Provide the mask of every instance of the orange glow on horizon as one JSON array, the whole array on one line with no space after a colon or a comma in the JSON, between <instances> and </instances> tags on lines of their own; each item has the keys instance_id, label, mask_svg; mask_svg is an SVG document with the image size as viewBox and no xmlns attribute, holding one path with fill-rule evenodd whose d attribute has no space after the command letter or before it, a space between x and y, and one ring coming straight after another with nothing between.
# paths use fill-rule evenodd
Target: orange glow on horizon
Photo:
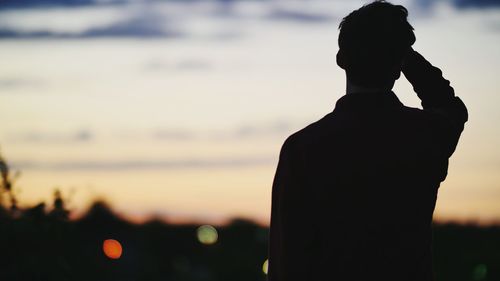
<instances>
[{"instance_id":1,"label":"orange glow on horizon","mask_svg":"<svg viewBox=\"0 0 500 281\"><path fill-rule=\"evenodd\" d=\"M103 243L103 251L106 256L111 259L118 259L121 257L122 253L122 248L121 244L117 240L111 239L106 239Z\"/></svg>"}]
</instances>

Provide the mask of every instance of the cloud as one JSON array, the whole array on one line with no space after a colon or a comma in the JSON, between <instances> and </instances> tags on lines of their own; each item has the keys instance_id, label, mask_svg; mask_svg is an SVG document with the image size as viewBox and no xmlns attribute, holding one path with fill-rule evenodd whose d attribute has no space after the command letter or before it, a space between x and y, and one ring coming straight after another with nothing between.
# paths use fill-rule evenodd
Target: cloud
<instances>
[{"instance_id":1,"label":"cloud","mask_svg":"<svg viewBox=\"0 0 500 281\"><path fill-rule=\"evenodd\" d=\"M274 157L260 156L262 157L247 157L231 158L209 159L192 159L170 160L151 160L147 159L139 160L107 161L73 161L51 162L15 161L11 164L15 169L26 170L26 169L41 170L73 171L77 170L82 171L104 171L140 170L157 169L198 169L221 168L238 168L276 164Z\"/></svg>"},{"instance_id":2,"label":"cloud","mask_svg":"<svg viewBox=\"0 0 500 281\"><path fill-rule=\"evenodd\" d=\"M37 88L45 85L44 84L44 83L39 80L34 79L18 78L0 78L0 89L7 90L17 89L24 88Z\"/></svg>"},{"instance_id":3,"label":"cloud","mask_svg":"<svg viewBox=\"0 0 500 281\"><path fill-rule=\"evenodd\" d=\"M290 21L308 23L321 23L330 21L335 20L334 16L325 13L311 12L307 12L296 10L285 9L279 8L281 9L276 9L269 13L267 17L269 19L275 20Z\"/></svg>"},{"instance_id":4,"label":"cloud","mask_svg":"<svg viewBox=\"0 0 500 281\"><path fill-rule=\"evenodd\" d=\"M148 16L136 17L123 21L118 22L107 26L92 28L76 35L79 37L84 38L99 37L139 37L143 38L162 37L180 37L184 34L178 30L171 30L164 28L156 18L149 15Z\"/></svg>"},{"instance_id":5,"label":"cloud","mask_svg":"<svg viewBox=\"0 0 500 281\"><path fill-rule=\"evenodd\" d=\"M159 59L151 60L144 64L144 70L149 71L167 71L172 70L179 71L208 70L213 68L213 64L209 61L202 59L193 58L189 59L183 59L173 62L167 62L163 60Z\"/></svg>"},{"instance_id":6,"label":"cloud","mask_svg":"<svg viewBox=\"0 0 500 281\"><path fill-rule=\"evenodd\" d=\"M491 22L487 25L489 29L490 30L494 32L500 32L500 22Z\"/></svg>"},{"instance_id":7,"label":"cloud","mask_svg":"<svg viewBox=\"0 0 500 281\"><path fill-rule=\"evenodd\" d=\"M36 38L49 37L53 37L56 35L48 31L18 31L13 29L5 28L0 28L0 38Z\"/></svg>"},{"instance_id":8,"label":"cloud","mask_svg":"<svg viewBox=\"0 0 500 281\"><path fill-rule=\"evenodd\" d=\"M61 133L41 132L35 131L19 134L15 134L9 137L12 141L28 143L84 143L92 141L95 137L95 134L91 131L87 129L83 129L70 133Z\"/></svg>"},{"instance_id":9,"label":"cloud","mask_svg":"<svg viewBox=\"0 0 500 281\"><path fill-rule=\"evenodd\" d=\"M284 137L292 131L296 126L289 122L281 121L277 121L261 125L241 125L230 129L222 130L209 130L205 131L182 128L159 128L148 132L138 133L134 131L130 132L122 132L112 136L112 140L129 140L136 141L145 139L169 142L204 141L218 141L222 140L235 141L253 138L278 137ZM39 144L68 144L87 143L95 140L99 135L92 130L84 128L84 129L63 132L45 131L40 131L36 130L20 132L14 132L7 135L5 140L18 143Z\"/></svg>"},{"instance_id":10,"label":"cloud","mask_svg":"<svg viewBox=\"0 0 500 281\"><path fill-rule=\"evenodd\" d=\"M148 0L141 1L123 0L78 0L74 1L62 0L9 0L0 2L0 10L10 10L1 12L11 16L3 18L0 22L0 38L27 39L35 39L39 38L50 39L92 38L109 37L154 38L174 38L191 36L212 40L224 40L240 38L245 30L244 25L233 23L244 22L250 19L257 20L268 20L291 21L305 23L319 23L329 21L336 18L330 13L318 8L311 10L307 3L293 2L293 6L277 7L270 1L256 2L251 4L259 9L248 9L248 1L238 1L217 0L209 1L170 1ZM183 67L200 69L199 65L187 64ZM119 19L110 20L110 15L119 15ZM73 22L70 17L81 19ZM207 22L202 29L200 22Z\"/></svg>"},{"instance_id":11,"label":"cloud","mask_svg":"<svg viewBox=\"0 0 500 281\"><path fill-rule=\"evenodd\" d=\"M451 0L452 3L455 7L460 8L490 8L495 7L500 8L500 0Z\"/></svg>"},{"instance_id":12,"label":"cloud","mask_svg":"<svg viewBox=\"0 0 500 281\"><path fill-rule=\"evenodd\" d=\"M196 59L188 59L186 60L182 60L177 63L176 62L175 69L178 70L195 70L208 69L212 67L212 65L208 62L204 60Z\"/></svg>"},{"instance_id":13,"label":"cloud","mask_svg":"<svg viewBox=\"0 0 500 281\"><path fill-rule=\"evenodd\" d=\"M290 133L292 126L289 122L281 121L277 121L267 125L258 126L254 125L247 125L241 126L232 132L232 136L239 138L260 137L265 136L269 136L282 135Z\"/></svg>"},{"instance_id":14,"label":"cloud","mask_svg":"<svg viewBox=\"0 0 500 281\"><path fill-rule=\"evenodd\" d=\"M137 38L176 38L181 37L185 34L182 31L164 27L163 23L158 20L156 16L150 15L145 16L135 16L128 19L104 26L94 27L88 29L80 32L67 32L47 30L35 30L29 31L23 30L19 30L12 28L0 28L0 38L13 38L20 39L24 38L33 39L41 38L64 39L94 38L107 37L120 37L124 38L128 37Z\"/></svg>"},{"instance_id":15,"label":"cloud","mask_svg":"<svg viewBox=\"0 0 500 281\"><path fill-rule=\"evenodd\" d=\"M444 0L445 2L458 9L479 8L500 8L500 0ZM413 3L420 8L422 8L424 11L433 8L436 4L443 3L443 1L427 0L413 0Z\"/></svg>"},{"instance_id":16,"label":"cloud","mask_svg":"<svg viewBox=\"0 0 500 281\"><path fill-rule=\"evenodd\" d=\"M120 4L128 2L127 0L20 0L2 0L0 3L0 9L23 9L42 8L65 7L78 7L95 5L114 4Z\"/></svg>"},{"instance_id":17,"label":"cloud","mask_svg":"<svg viewBox=\"0 0 500 281\"><path fill-rule=\"evenodd\" d=\"M197 132L184 129L158 129L152 133L152 138L163 141L175 141L212 140L218 141L221 140L240 140L253 138L272 137L277 137L275 136L283 137L290 133L294 127L290 122L282 121L276 121L271 123L259 125L241 125L232 129L224 130L205 131Z\"/></svg>"},{"instance_id":18,"label":"cloud","mask_svg":"<svg viewBox=\"0 0 500 281\"><path fill-rule=\"evenodd\" d=\"M188 130L178 129L161 129L159 130L158 130L153 133L153 137L156 139L163 140L168 140L181 141L192 140L198 137L196 135L195 133Z\"/></svg>"}]
</instances>

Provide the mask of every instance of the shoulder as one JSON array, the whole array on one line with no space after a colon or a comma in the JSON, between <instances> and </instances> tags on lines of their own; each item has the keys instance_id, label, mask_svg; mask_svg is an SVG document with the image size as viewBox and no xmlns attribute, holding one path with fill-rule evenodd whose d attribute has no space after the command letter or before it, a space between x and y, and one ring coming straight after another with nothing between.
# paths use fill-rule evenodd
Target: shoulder
<instances>
[{"instance_id":1,"label":"shoulder","mask_svg":"<svg viewBox=\"0 0 500 281\"><path fill-rule=\"evenodd\" d=\"M314 122L299 130L290 135L284 142L282 147L282 151L291 151L300 150L304 151L304 147L309 147L328 130L328 125L330 120L332 119L333 113L330 113L325 116L319 120Z\"/></svg>"}]
</instances>

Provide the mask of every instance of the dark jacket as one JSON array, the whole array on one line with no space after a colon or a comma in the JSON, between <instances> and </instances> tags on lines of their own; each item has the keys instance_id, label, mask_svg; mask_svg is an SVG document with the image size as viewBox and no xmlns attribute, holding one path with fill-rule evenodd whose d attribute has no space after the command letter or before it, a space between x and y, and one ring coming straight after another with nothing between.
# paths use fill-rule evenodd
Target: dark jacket
<instances>
[{"instance_id":1,"label":"dark jacket","mask_svg":"<svg viewBox=\"0 0 500 281\"><path fill-rule=\"evenodd\" d=\"M431 242L432 238L431 225L439 185L446 178L449 158L454 151L467 118L467 111L465 106L442 76L440 72L416 52L407 59L403 72L422 101L423 110L404 106L392 92L348 94L339 99L333 112L289 137L283 145L273 185L268 281L391 280L432 280Z\"/></svg>"}]
</instances>

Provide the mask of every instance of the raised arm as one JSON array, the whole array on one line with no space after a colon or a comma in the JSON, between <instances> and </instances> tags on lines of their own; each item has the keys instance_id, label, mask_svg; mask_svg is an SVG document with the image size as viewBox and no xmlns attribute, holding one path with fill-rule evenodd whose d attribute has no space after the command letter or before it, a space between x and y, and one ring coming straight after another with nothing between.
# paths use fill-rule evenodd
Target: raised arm
<instances>
[{"instance_id":1,"label":"raised arm","mask_svg":"<svg viewBox=\"0 0 500 281\"><path fill-rule=\"evenodd\" d=\"M468 118L468 112L463 102L459 98L455 96L454 89L450 86L450 82L444 78L440 69L430 64L424 57L414 50L410 50L404 62L402 71L406 78L412 85L415 91L422 102L422 106L425 111L431 112L434 117L433 124L433 128L438 139L439 144L442 148L445 157L449 157L454 151L461 133Z\"/></svg>"}]
</instances>

